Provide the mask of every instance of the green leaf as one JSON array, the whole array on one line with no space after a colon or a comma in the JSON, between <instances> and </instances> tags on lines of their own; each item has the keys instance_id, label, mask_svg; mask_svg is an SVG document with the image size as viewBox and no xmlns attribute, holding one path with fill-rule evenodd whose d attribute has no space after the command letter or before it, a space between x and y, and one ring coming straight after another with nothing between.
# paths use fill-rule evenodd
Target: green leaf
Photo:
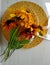
<instances>
[{"instance_id":1,"label":"green leaf","mask_svg":"<svg viewBox=\"0 0 50 65\"><path fill-rule=\"evenodd\" d=\"M8 47L6 49L5 53L5 57L4 57L6 61L9 57L9 56L11 49L15 49L13 50L18 49L19 49L23 47L22 43L23 44L28 44L29 42L29 40L24 40L18 41L17 39L20 33L20 31L18 34L18 32L20 28L20 26L16 28L13 28L10 32L10 39L8 43ZM16 36L16 34L17 34L17 35Z\"/></svg>"},{"instance_id":2,"label":"green leaf","mask_svg":"<svg viewBox=\"0 0 50 65\"><path fill-rule=\"evenodd\" d=\"M23 47L23 45L19 45L16 49L19 49Z\"/></svg>"},{"instance_id":3,"label":"green leaf","mask_svg":"<svg viewBox=\"0 0 50 65\"><path fill-rule=\"evenodd\" d=\"M19 42L15 40L13 45L12 46L13 49L16 49L18 46Z\"/></svg>"},{"instance_id":4,"label":"green leaf","mask_svg":"<svg viewBox=\"0 0 50 65\"><path fill-rule=\"evenodd\" d=\"M23 47L24 46L20 45L20 43L17 39L12 46L13 49L19 49Z\"/></svg>"},{"instance_id":5,"label":"green leaf","mask_svg":"<svg viewBox=\"0 0 50 65\"><path fill-rule=\"evenodd\" d=\"M29 40L24 40L20 41L20 44L28 44L29 42Z\"/></svg>"},{"instance_id":6,"label":"green leaf","mask_svg":"<svg viewBox=\"0 0 50 65\"><path fill-rule=\"evenodd\" d=\"M16 29L17 28L13 28L9 33L10 33L10 38L11 38L13 34Z\"/></svg>"},{"instance_id":7,"label":"green leaf","mask_svg":"<svg viewBox=\"0 0 50 65\"><path fill-rule=\"evenodd\" d=\"M6 61L8 59L12 46L13 46L16 39L16 33L18 29L19 28L15 28L11 30L10 33L10 39L8 43L8 45L4 54L5 55L4 60Z\"/></svg>"}]
</instances>

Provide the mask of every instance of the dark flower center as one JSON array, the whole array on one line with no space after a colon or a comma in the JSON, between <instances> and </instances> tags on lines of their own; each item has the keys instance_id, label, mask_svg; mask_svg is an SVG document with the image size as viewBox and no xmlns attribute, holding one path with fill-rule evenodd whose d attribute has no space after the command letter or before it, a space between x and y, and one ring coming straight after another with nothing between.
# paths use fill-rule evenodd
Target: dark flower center
<instances>
[{"instance_id":1,"label":"dark flower center","mask_svg":"<svg viewBox=\"0 0 50 65\"><path fill-rule=\"evenodd\" d=\"M13 20L7 20L6 23L8 25L11 23L16 22Z\"/></svg>"}]
</instances>

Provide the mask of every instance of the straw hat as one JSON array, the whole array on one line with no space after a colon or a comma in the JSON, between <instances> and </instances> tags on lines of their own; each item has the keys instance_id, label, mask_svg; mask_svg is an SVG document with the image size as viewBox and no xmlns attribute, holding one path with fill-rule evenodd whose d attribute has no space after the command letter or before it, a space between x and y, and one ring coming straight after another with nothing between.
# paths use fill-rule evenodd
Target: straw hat
<instances>
[{"instance_id":1,"label":"straw hat","mask_svg":"<svg viewBox=\"0 0 50 65\"><path fill-rule=\"evenodd\" d=\"M44 24L42 25L47 26L48 22L48 20L46 14L42 8L38 5L36 3L25 1L22 1L18 2L14 4L7 8L7 9L2 17L2 22L8 20L9 19L9 15L12 13L15 13L16 10L20 10L20 8L24 6L25 7L27 11L31 12L33 15L35 20L41 24ZM38 37L36 37L32 42L27 44L22 47L25 48L29 48L33 47L37 45L41 42L43 41L43 39ZM4 35L7 40L9 39L9 32L8 32L3 29L2 30Z\"/></svg>"}]
</instances>

